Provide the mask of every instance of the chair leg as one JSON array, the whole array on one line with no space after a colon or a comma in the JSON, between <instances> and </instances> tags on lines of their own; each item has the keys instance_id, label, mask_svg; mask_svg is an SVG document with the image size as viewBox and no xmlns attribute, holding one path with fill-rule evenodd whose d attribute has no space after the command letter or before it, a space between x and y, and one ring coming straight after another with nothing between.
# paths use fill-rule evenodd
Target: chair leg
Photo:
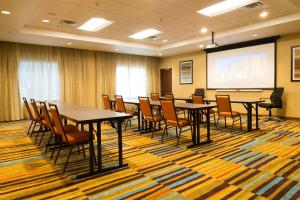
<instances>
[{"instance_id":1,"label":"chair leg","mask_svg":"<svg viewBox=\"0 0 300 200\"><path fill-rule=\"evenodd\" d=\"M127 120L125 124L124 132L125 131L126 131L128 124L129 120Z\"/></svg>"},{"instance_id":2,"label":"chair leg","mask_svg":"<svg viewBox=\"0 0 300 200\"><path fill-rule=\"evenodd\" d=\"M56 148L58 144L58 140L57 142L56 137L55 135L55 144L50 158L51 160L53 158Z\"/></svg>"},{"instance_id":3,"label":"chair leg","mask_svg":"<svg viewBox=\"0 0 300 200\"><path fill-rule=\"evenodd\" d=\"M50 144L53 134L51 131L51 133L49 139L46 145L45 152L46 154L47 152L48 148Z\"/></svg>"},{"instance_id":4,"label":"chair leg","mask_svg":"<svg viewBox=\"0 0 300 200\"><path fill-rule=\"evenodd\" d=\"M239 116L240 126L241 132L242 130L242 125L241 116Z\"/></svg>"},{"instance_id":5,"label":"chair leg","mask_svg":"<svg viewBox=\"0 0 300 200\"><path fill-rule=\"evenodd\" d=\"M167 133L167 124L166 124L162 135L161 142L162 144L163 142L163 140L165 132Z\"/></svg>"},{"instance_id":6,"label":"chair leg","mask_svg":"<svg viewBox=\"0 0 300 200\"><path fill-rule=\"evenodd\" d=\"M28 135L29 134L33 124L33 120L32 120L28 129L27 134Z\"/></svg>"},{"instance_id":7,"label":"chair leg","mask_svg":"<svg viewBox=\"0 0 300 200\"><path fill-rule=\"evenodd\" d=\"M182 130L183 129L179 128L179 133L177 137L177 142L176 146L178 147L179 143L180 135L181 137ZM177 127L176 126L176 128L177 128Z\"/></svg>"},{"instance_id":8,"label":"chair leg","mask_svg":"<svg viewBox=\"0 0 300 200\"><path fill-rule=\"evenodd\" d=\"M231 133L233 130L234 124L235 120L236 119L232 118L233 121L232 122Z\"/></svg>"},{"instance_id":9,"label":"chair leg","mask_svg":"<svg viewBox=\"0 0 300 200\"><path fill-rule=\"evenodd\" d=\"M44 136L46 129L43 129L42 135L40 141L39 142L39 146L40 146Z\"/></svg>"},{"instance_id":10,"label":"chair leg","mask_svg":"<svg viewBox=\"0 0 300 200\"><path fill-rule=\"evenodd\" d=\"M85 149L84 144L82 144L82 149L84 158L86 158Z\"/></svg>"},{"instance_id":11,"label":"chair leg","mask_svg":"<svg viewBox=\"0 0 300 200\"><path fill-rule=\"evenodd\" d=\"M178 129L176 125L176 137L178 137Z\"/></svg>"},{"instance_id":12,"label":"chair leg","mask_svg":"<svg viewBox=\"0 0 300 200\"><path fill-rule=\"evenodd\" d=\"M80 154L80 146L78 144L77 148L78 150L78 154Z\"/></svg>"},{"instance_id":13,"label":"chair leg","mask_svg":"<svg viewBox=\"0 0 300 200\"><path fill-rule=\"evenodd\" d=\"M218 115L217 123L216 124L216 128L218 128L219 124L220 115L219 117Z\"/></svg>"},{"instance_id":14,"label":"chair leg","mask_svg":"<svg viewBox=\"0 0 300 200\"><path fill-rule=\"evenodd\" d=\"M216 117L215 118L215 113L213 113L214 123L216 128L217 128Z\"/></svg>"},{"instance_id":15,"label":"chair leg","mask_svg":"<svg viewBox=\"0 0 300 200\"><path fill-rule=\"evenodd\" d=\"M37 122L35 120L34 125L32 129L30 135L30 139L32 137L34 130L36 126Z\"/></svg>"},{"instance_id":16,"label":"chair leg","mask_svg":"<svg viewBox=\"0 0 300 200\"><path fill-rule=\"evenodd\" d=\"M54 162L54 165L56 165L57 160L60 153L63 142L62 138L61 140L58 152Z\"/></svg>"},{"instance_id":17,"label":"chair leg","mask_svg":"<svg viewBox=\"0 0 300 200\"><path fill-rule=\"evenodd\" d=\"M153 122L153 126L152 129L153 127L152 133L152 137L150 138L153 138L156 131L155 130L156 124L157 123Z\"/></svg>"},{"instance_id":18,"label":"chair leg","mask_svg":"<svg viewBox=\"0 0 300 200\"><path fill-rule=\"evenodd\" d=\"M40 127L37 133L35 138L35 142L36 142L39 135L42 130L42 126L40 124Z\"/></svg>"},{"instance_id":19,"label":"chair leg","mask_svg":"<svg viewBox=\"0 0 300 200\"><path fill-rule=\"evenodd\" d=\"M64 174L69 160L71 153L72 153L73 145L70 147L70 149L66 162L63 170L63 174Z\"/></svg>"},{"instance_id":20,"label":"chair leg","mask_svg":"<svg viewBox=\"0 0 300 200\"><path fill-rule=\"evenodd\" d=\"M226 118L227 117L224 117L225 123L225 129L227 127Z\"/></svg>"}]
</instances>

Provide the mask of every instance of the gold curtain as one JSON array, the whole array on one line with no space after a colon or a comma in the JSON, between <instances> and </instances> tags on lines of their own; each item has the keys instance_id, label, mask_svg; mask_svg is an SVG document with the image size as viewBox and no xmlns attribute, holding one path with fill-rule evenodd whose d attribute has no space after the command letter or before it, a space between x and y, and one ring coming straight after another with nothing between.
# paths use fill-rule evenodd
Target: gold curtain
<instances>
[{"instance_id":1,"label":"gold curtain","mask_svg":"<svg viewBox=\"0 0 300 200\"><path fill-rule=\"evenodd\" d=\"M22 113L20 97L19 93L18 72L18 63L17 44L8 42L0 42L0 92L1 90L0 99L0 121L4 121L17 120L22 119Z\"/></svg>"},{"instance_id":2,"label":"gold curtain","mask_svg":"<svg viewBox=\"0 0 300 200\"><path fill-rule=\"evenodd\" d=\"M159 58L153 57L145 57L146 61L147 82L147 94L149 95L152 93L159 93L159 82L160 84L159 75L159 62L160 62Z\"/></svg>"}]
</instances>

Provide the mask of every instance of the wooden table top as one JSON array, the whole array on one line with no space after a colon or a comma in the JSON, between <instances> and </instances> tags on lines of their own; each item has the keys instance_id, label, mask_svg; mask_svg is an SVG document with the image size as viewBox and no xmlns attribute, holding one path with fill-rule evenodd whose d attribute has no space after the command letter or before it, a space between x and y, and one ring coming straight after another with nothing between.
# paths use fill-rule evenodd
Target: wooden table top
<instances>
[{"instance_id":1,"label":"wooden table top","mask_svg":"<svg viewBox=\"0 0 300 200\"><path fill-rule=\"evenodd\" d=\"M229 100L231 101L229 102L234 103L257 103L264 102L264 100L258 99L236 99L234 98ZM215 98L204 98L204 101L213 102L217 101L216 100Z\"/></svg>"},{"instance_id":2,"label":"wooden table top","mask_svg":"<svg viewBox=\"0 0 300 200\"><path fill-rule=\"evenodd\" d=\"M57 101L50 101L49 103L57 105L60 115L61 115L69 120L73 121L77 123L92 123L111 120L126 119L131 118L132 116L128 114L115 112L114 111L102 110L85 106L82 106L74 104L65 103Z\"/></svg>"}]
</instances>

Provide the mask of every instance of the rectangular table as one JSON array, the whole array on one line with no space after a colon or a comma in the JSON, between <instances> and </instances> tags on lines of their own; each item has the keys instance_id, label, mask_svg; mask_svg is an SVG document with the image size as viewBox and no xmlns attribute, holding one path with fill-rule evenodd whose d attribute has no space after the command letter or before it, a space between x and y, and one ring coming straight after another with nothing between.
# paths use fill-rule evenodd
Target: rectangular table
<instances>
[{"instance_id":1,"label":"rectangular table","mask_svg":"<svg viewBox=\"0 0 300 200\"><path fill-rule=\"evenodd\" d=\"M179 103L175 102L175 108L178 108L188 110L192 113L193 119L193 123L192 140L193 144L188 146L188 148L196 147L197 146L205 143L209 143L213 141L210 138L210 110L217 107L218 106L206 104L201 104L183 103ZM206 110L207 135L207 139L205 142L201 142L200 139L200 114L201 110ZM140 123L141 113L139 103L140 102L136 99L124 99L124 103L129 104L136 105L138 110L138 130L141 131ZM160 106L160 101L154 101L150 100L150 105L153 106ZM113 103L115 103L114 99L109 100Z\"/></svg>"},{"instance_id":2,"label":"rectangular table","mask_svg":"<svg viewBox=\"0 0 300 200\"><path fill-rule=\"evenodd\" d=\"M131 118L131 115L122 113L94 108L72 104L56 101L52 101L48 103L56 104L58 108L60 115L67 120L74 122L81 125L88 124L89 126L89 150L90 154L89 161L89 169L90 167L89 173L79 175L78 178L86 177L87 176L120 168L124 167L129 165L123 163L122 138L122 122L126 119ZM110 120L117 121L118 126L117 130L118 134L118 150L119 165L107 168L102 168L102 164L101 139L101 122L108 121L112 121ZM93 139L93 124L97 125L96 135L97 133L97 150L98 154L97 159L98 169L96 172L94 169L94 164L95 160L93 152L94 148Z\"/></svg>"},{"instance_id":3,"label":"rectangular table","mask_svg":"<svg viewBox=\"0 0 300 200\"><path fill-rule=\"evenodd\" d=\"M264 100L258 99L230 99L230 102L233 103L237 103L242 104L245 108L247 112L247 132L250 132L254 130L259 130L258 115L258 104L262 102L264 102ZM253 129L252 124L252 110L253 108L256 112L255 113L256 127L257 128ZM188 98L183 97L180 97L176 98L173 99L177 100L182 100L188 102L192 102L192 100L189 96ZM214 98L204 98L203 100L208 103L212 102L216 102L216 99Z\"/></svg>"}]
</instances>

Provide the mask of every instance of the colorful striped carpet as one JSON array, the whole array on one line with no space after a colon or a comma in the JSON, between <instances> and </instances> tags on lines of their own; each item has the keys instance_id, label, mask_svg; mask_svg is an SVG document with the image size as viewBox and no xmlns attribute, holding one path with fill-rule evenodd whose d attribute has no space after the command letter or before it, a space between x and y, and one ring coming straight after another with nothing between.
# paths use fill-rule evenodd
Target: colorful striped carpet
<instances>
[{"instance_id":1,"label":"colorful striped carpet","mask_svg":"<svg viewBox=\"0 0 300 200\"><path fill-rule=\"evenodd\" d=\"M153 139L149 138L151 134L140 134L129 130L123 136L125 162L129 164L128 168L104 175L78 180L73 177L88 170L88 159L83 159L83 155L76 152L71 156L71 160L66 173L62 175L62 167L66 159L66 153L68 149L64 150L56 166L52 166L54 161L49 159L49 153L44 155L44 148L34 144L34 138L29 138L26 133L30 121L24 121L0 123L0 199L152 199L272 199L300 199L300 121L285 120L279 123L275 122L260 122L261 130L249 133L239 132L238 128L231 133L229 129L212 129L212 135L213 143L192 149L185 149L192 142L188 131L184 133L177 149L174 133L170 132L163 145L159 142L161 133L157 133ZM117 146L116 133L107 126L103 126L103 136L104 166L114 165L117 160ZM204 138L206 128L202 128L201 133Z\"/></svg>"}]
</instances>

